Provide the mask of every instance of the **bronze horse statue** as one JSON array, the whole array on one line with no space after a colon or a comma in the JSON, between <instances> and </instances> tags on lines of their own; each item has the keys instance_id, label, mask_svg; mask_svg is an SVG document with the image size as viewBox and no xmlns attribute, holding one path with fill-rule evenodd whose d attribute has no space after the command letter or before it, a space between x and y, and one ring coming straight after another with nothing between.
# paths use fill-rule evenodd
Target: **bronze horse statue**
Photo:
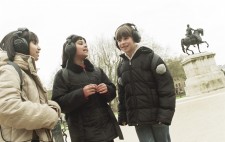
<instances>
[{"instance_id":1,"label":"bronze horse statue","mask_svg":"<svg viewBox=\"0 0 225 142\"><path fill-rule=\"evenodd\" d=\"M193 45L195 48L195 45L197 45L199 53L201 53L199 46L199 44L204 43L206 43L208 48L209 44L205 41L202 41L201 35L202 37L203 35L203 29L199 28L195 30L194 29L193 35L189 36L191 37L186 37L182 39L181 40L181 44L183 52L189 55L191 55L186 51L191 51L192 53L193 54L194 54L193 50L191 50L189 49L190 45Z\"/></svg>"}]
</instances>

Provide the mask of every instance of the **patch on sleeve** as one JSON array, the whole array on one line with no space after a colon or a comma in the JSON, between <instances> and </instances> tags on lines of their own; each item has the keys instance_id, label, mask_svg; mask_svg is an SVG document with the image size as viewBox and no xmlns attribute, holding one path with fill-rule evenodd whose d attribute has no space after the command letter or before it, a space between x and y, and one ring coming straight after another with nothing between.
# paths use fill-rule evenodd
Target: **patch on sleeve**
<instances>
[{"instance_id":1,"label":"patch on sleeve","mask_svg":"<svg viewBox=\"0 0 225 142\"><path fill-rule=\"evenodd\" d=\"M122 86L123 86L122 78L120 76L118 79L118 84Z\"/></svg>"},{"instance_id":2,"label":"patch on sleeve","mask_svg":"<svg viewBox=\"0 0 225 142\"><path fill-rule=\"evenodd\" d=\"M166 72L166 68L164 64L159 64L156 68L156 72L157 74L161 74L161 75L165 73Z\"/></svg>"}]
</instances>

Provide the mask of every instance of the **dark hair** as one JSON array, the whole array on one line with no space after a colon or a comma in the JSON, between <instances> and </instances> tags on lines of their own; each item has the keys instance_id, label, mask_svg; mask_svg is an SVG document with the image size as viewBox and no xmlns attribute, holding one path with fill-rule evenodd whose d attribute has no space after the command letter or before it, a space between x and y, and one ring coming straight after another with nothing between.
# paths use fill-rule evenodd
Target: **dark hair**
<instances>
[{"instance_id":1,"label":"dark hair","mask_svg":"<svg viewBox=\"0 0 225 142\"><path fill-rule=\"evenodd\" d=\"M67 64L67 63L69 60L72 64L73 60L73 59L76 53L76 45L75 43L79 40L84 40L86 44L86 39L81 36L75 35L70 35L70 36L66 38L66 42L63 45L62 60L62 68L65 68Z\"/></svg>"},{"instance_id":2,"label":"dark hair","mask_svg":"<svg viewBox=\"0 0 225 142\"><path fill-rule=\"evenodd\" d=\"M133 29L129 26L125 24L124 24L120 26L119 26L116 31L115 34L115 40L121 40L123 36L124 37L132 37L132 33Z\"/></svg>"},{"instance_id":3,"label":"dark hair","mask_svg":"<svg viewBox=\"0 0 225 142\"><path fill-rule=\"evenodd\" d=\"M18 30L16 31L11 32L6 35L2 40L0 44L0 48L5 51L7 51L7 53L9 60L13 61L15 56L16 52L28 55L30 54L29 51L29 43L32 42L35 44L38 44L39 40L36 34L32 32L27 29L24 31L21 32L23 33L18 34ZM19 39L17 38L21 38L25 40L26 43L27 41L27 47L22 47L16 48L15 45L15 40Z\"/></svg>"},{"instance_id":4,"label":"dark hair","mask_svg":"<svg viewBox=\"0 0 225 142\"><path fill-rule=\"evenodd\" d=\"M39 42L39 40L36 34L32 32L29 32L29 36L28 43L33 42L34 44L38 44Z\"/></svg>"}]
</instances>

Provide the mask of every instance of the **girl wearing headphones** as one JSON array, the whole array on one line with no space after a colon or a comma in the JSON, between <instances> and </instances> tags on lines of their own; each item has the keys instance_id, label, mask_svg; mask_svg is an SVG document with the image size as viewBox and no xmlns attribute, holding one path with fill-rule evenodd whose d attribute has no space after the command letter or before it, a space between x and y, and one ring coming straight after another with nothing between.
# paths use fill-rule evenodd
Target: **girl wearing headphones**
<instances>
[{"instance_id":1,"label":"girl wearing headphones","mask_svg":"<svg viewBox=\"0 0 225 142\"><path fill-rule=\"evenodd\" d=\"M38 45L38 37L32 32L25 28L19 28L19 29L8 34L4 37L0 44L1 49L0 54L0 141L3 142L53 142L52 134L50 130L53 129L57 122L61 112L60 108L56 102L47 99L47 92L40 81L39 77L37 75L37 70L35 64L39 57L40 49Z\"/></svg>"},{"instance_id":2,"label":"girl wearing headphones","mask_svg":"<svg viewBox=\"0 0 225 142\"><path fill-rule=\"evenodd\" d=\"M125 23L118 27L115 33L115 40L117 48L125 52L119 56L123 59L122 60L117 70L118 72L118 94L119 98L118 113L118 118L119 124L123 126L128 124L130 126L135 126L136 132L140 142L170 142L169 126L171 123L175 110L175 92L173 80L164 61L149 48L148 47L140 46L136 43L140 43L141 38L135 25L131 23Z\"/></svg>"},{"instance_id":3,"label":"girl wearing headphones","mask_svg":"<svg viewBox=\"0 0 225 142\"><path fill-rule=\"evenodd\" d=\"M76 35L70 35L67 39L63 46L62 63L62 69L59 70L55 76L53 87L53 93L52 100L56 101L60 106L65 116L68 126L71 139L71 142L113 142L115 138L119 136L122 140L122 134L116 119L108 103L113 100L116 96L116 89L115 85L111 82L102 69L94 66L87 58L88 54L88 50L86 41L83 37Z\"/></svg>"}]
</instances>

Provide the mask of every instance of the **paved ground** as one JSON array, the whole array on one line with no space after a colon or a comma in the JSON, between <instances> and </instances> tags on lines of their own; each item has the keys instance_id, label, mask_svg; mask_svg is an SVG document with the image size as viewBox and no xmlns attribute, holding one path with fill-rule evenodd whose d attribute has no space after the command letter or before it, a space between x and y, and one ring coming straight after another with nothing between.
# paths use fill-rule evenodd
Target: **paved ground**
<instances>
[{"instance_id":1,"label":"paved ground","mask_svg":"<svg viewBox=\"0 0 225 142\"><path fill-rule=\"evenodd\" d=\"M177 105L176 110L170 130L172 142L225 142L225 89L209 94L205 94L197 96L191 97L186 97L177 101ZM115 142L138 142L137 136L133 127L126 126L121 128L125 139L121 140L116 139Z\"/></svg>"},{"instance_id":2,"label":"paved ground","mask_svg":"<svg viewBox=\"0 0 225 142\"><path fill-rule=\"evenodd\" d=\"M177 108L176 111L171 128L171 132L172 142L225 142L225 90L222 90L224 91L214 94L206 95L203 97L197 97L189 100L183 101L178 102Z\"/></svg>"}]
</instances>

